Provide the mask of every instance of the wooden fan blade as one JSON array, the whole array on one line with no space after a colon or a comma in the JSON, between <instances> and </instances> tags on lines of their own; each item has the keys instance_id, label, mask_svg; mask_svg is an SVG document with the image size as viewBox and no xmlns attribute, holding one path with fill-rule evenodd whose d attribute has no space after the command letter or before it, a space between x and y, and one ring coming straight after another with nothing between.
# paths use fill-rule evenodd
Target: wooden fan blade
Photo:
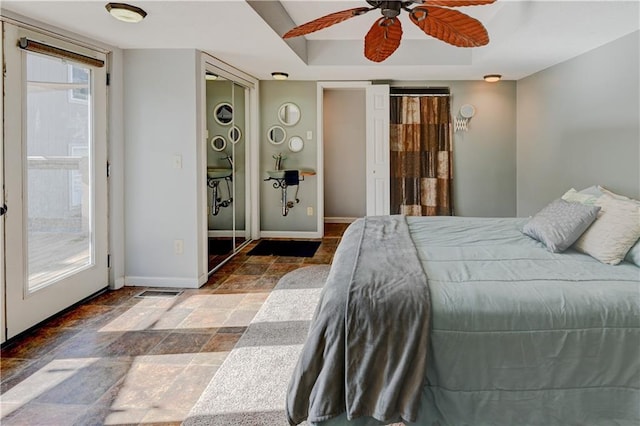
<instances>
[{"instance_id":1,"label":"wooden fan blade","mask_svg":"<svg viewBox=\"0 0 640 426\"><path fill-rule=\"evenodd\" d=\"M361 7L359 8L355 8L333 13L319 18L296 27L292 29L283 35L284 39L295 37L308 34L328 27L354 17L366 13L372 9L365 7Z\"/></svg>"},{"instance_id":2,"label":"wooden fan blade","mask_svg":"<svg viewBox=\"0 0 640 426\"><path fill-rule=\"evenodd\" d=\"M413 9L410 15L411 21L424 31L426 34L458 47L478 47L488 44L489 38L486 28L478 20L458 11L444 8L427 6L420 6Z\"/></svg>"},{"instance_id":3,"label":"wooden fan blade","mask_svg":"<svg viewBox=\"0 0 640 426\"><path fill-rule=\"evenodd\" d=\"M382 17L375 22L365 37L365 57L374 62L381 62L388 58L399 47L402 36L402 27L399 19L395 18L388 18Z\"/></svg>"},{"instance_id":4,"label":"wooden fan blade","mask_svg":"<svg viewBox=\"0 0 640 426\"><path fill-rule=\"evenodd\" d=\"M453 7L472 6L476 6L490 4L494 3L497 0L424 0L423 3L428 6L440 6Z\"/></svg>"}]
</instances>

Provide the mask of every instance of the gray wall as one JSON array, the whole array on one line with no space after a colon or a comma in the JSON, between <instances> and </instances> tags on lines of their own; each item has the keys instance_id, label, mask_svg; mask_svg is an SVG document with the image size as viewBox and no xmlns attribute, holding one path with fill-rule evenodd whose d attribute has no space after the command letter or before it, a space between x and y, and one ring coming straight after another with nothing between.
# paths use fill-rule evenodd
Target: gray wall
<instances>
[{"instance_id":1,"label":"gray wall","mask_svg":"<svg viewBox=\"0 0 640 426\"><path fill-rule=\"evenodd\" d=\"M273 181L264 181L267 176L266 171L274 169L275 160L271 156L281 152L288 157L283 162L283 169L290 169L300 167L317 169L316 123L317 119L316 90L316 82L296 81L260 81L260 88L260 192L260 226L262 231L296 231L313 232L317 231L317 176L306 177L304 182L300 182L299 195L300 203L290 210L287 217L281 216L280 190L272 187ZM282 125L277 118L278 109L284 102L293 102L301 108L301 119L295 126L283 126L287 133L287 140L282 145L272 145L267 138L267 130L273 125ZM288 150L287 141L291 136L300 136L304 141L304 149L296 154ZM295 187L289 189L289 200L294 199ZM307 207L313 207L313 216L307 216ZM312 132L312 141L306 138L307 130Z\"/></svg>"},{"instance_id":2,"label":"gray wall","mask_svg":"<svg viewBox=\"0 0 640 426\"><path fill-rule=\"evenodd\" d=\"M453 149L454 150L453 185L454 212L456 216L491 217L513 217L516 213L516 81L503 81L496 83L487 83L483 81L429 81L425 82L407 81L392 81L391 86L414 87L449 87L452 97L451 113L455 118L462 104L472 104L476 110L475 116L470 120L468 132L459 131L454 133Z\"/></svg>"},{"instance_id":3,"label":"gray wall","mask_svg":"<svg viewBox=\"0 0 640 426\"><path fill-rule=\"evenodd\" d=\"M323 93L323 115L324 189L325 217L363 217L366 213L366 159L364 154L366 147L366 93L364 89L325 89Z\"/></svg>"},{"instance_id":4,"label":"gray wall","mask_svg":"<svg viewBox=\"0 0 640 426\"><path fill-rule=\"evenodd\" d=\"M578 189L598 184L617 192L636 198L640 196L639 65L639 31L622 38L573 59L547 69L519 81L517 87L517 140L517 216L526 216L534 214L552 200L559 197L571 187Z\"/></svg>"},{"instance_id":5,"label":"gray wall","mask_svg":"<svg viewBox=\"0 0 640 426\"><path fill-rule=\"evenodd\" d=\"M197 159L199 136L197 132L199 116L197 95L201 78L200 71L200 56L197 51L186 49L133 49L124 51L124 153L125 165L124 170L126 186L125 197L125 222L126 280L128 284L196 287L198 283L198 219L202 213L197 210L197 179L203 179L204 174L198 176ZM174 240L184 240L184 252L181 256L174 253ZM182 158L182 168L173 168L176 155Z\"/></svg>"}]
</instances>

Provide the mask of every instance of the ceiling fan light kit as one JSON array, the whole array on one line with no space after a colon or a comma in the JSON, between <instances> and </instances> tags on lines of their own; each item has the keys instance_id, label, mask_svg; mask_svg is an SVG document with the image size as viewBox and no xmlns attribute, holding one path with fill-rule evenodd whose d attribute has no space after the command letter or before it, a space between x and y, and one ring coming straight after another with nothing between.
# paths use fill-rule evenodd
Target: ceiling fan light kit
<instances>
[{"instance_id":1,"label":"ceiling fan light kit","mask_svg":"<svg viewBox=\"0 0 640 426\"><path fill-rule=\"evenodd\" d=\"M351 18L365 14L375 9L380 9L382 17L375 21L365 38L364 53L366 58L374 62L382 62L394 53L400 45L403 32L399 16L402 10L408 12L410 20L426 34L457 47L478 47L488 44L489 38L486 28L476 19L449 7L471 6L491 4L497 0L423 0L401 1L386 1L366 0L370 7L353 8L329 14L296 27L283 35L284 39L305 35L331 26Z\"/></svg>"},{"instance_id":2,"label":"ceiling fan light kit","mask_svg":"<svg viewBox=\"0 0 640 426\"><path fill-rule=\"evenodd\" d=\"M138 7L123 3L109 3L105 5L106 10L115 18L121 21L129 23L136 23L142 21L148 14L142 9Z\"/></svg>"}]
</instances>

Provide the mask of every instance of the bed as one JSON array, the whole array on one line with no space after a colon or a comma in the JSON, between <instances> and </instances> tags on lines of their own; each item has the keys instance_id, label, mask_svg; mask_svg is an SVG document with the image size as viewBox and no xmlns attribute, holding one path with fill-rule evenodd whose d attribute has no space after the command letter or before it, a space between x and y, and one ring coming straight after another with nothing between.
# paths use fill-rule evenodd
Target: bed
<instances>
[{"instance_id":1,"label":"bed","mask_svg":"<svg viewBox=\"0 0 640 426\"><path fill-rule=\"evenodd\" d=\"M303 422L325 426L390 424L399 421L419 425L640 425L640 268L626 261L616 266L605 265L587 255L569 250L561 254L549 253L542 244L522 234L523 219L490 219L447 217L422 218L393 216L359 219L348 228L338 249L306 342L292 378L287 399L287 413L290 424ZM376 300L409 285L413 289L392 295L388 306ZM352 292L362 284L357 281L374 281L376 289ZM354 359L367 361L365 367L353 367ZM402 395L404 383L408 383L411 395ZM419 276L414 274L416 267L424 272ZM374 317L372 326L366 316Z\"/></svg>"}]
</instances>

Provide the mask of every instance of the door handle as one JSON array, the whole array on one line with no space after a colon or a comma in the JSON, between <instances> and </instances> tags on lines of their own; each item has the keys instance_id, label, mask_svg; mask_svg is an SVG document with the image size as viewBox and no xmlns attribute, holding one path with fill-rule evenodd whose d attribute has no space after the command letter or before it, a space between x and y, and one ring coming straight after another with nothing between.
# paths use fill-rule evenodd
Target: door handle
<instances>
[{"instance_id":1,"label":"door handle","mask_svg":"<svg viewBox=\"0 0 640 426\"><path fill-rule=\"evenodd\" d=\"M0 208L0 216L2 216L7 213L8 209L6 204L3 204Z\"/></svg>"}]
</instances>

